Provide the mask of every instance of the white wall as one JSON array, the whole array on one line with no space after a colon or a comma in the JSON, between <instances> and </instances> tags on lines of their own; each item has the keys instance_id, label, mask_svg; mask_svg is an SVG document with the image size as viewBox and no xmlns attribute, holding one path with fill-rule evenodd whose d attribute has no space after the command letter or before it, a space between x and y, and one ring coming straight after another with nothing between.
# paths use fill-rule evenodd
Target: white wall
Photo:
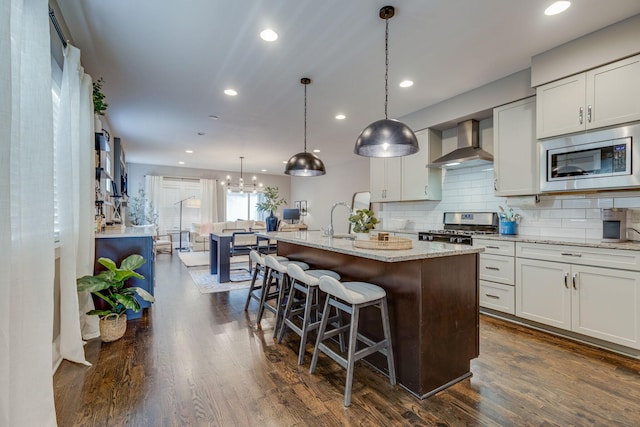
<instances>
[{"instance_id":1,"label":"white wall","mask_svg":"<svg viewBox=\"0 0 640 427\"><path fill-rule=\"evenodd\" d=\"M291 205L298 200L307 200L308 208L308 214L304 219L310 230L317 230L328 225L330 221L330 211L333 204L337 202L345 201L351 204L354 192L369 191L369 158L361 157L349 153L348 159L339 164L325 164L327 175L316 177L291 177L291 200L288 199ZM347 217L349 213L346 208L339 206L334 210L334 225L336 233L346 233L348 229Z\"/></svg>"}]
</instances>

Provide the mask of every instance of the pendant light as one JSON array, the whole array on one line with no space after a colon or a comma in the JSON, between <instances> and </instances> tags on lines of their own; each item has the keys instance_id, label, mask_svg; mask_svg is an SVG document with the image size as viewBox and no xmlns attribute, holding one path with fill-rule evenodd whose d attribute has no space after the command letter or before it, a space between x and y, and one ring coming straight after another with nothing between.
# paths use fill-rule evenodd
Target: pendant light
<instances>
[{"instance_id":1,"label":"pendant light","mask_svg":"<svg viewBox=\"0 0 640 427\"><path fill-rule=\"evenodd\" d=\"M387 109L388 103L388 67L389 63L388 56L389 19L394 16L395 10L393 6L385 6L379 10L379 17L384 19L386 24L385 41L385 119L373 122L362 131L355 144L354 151L357 155L368 157L396 157L410 155L419 151L418 141L413 131L406 125L399 121L388 119Z\"/></svg>"},{"instance_id":2,"label":"pendant light","mask_svg":"<svg viewBox=\"0 0 640 427\"><path fill-rule=\"evenodd\" d=\"M231 177L227 176L226 186L227 188L227 192L230 193L234 190L243 193L248 189L245 189L244 181L243 176L243 162L244 156L240 156L240 176L238 184L234 187L231 182ZM257 189L258 185L256 176L252 176L252 185L251 190L254 194L257 193ZM262 186L262 184L259 185Z\"/></svg>"},{"instance_id":3,"label":"pendant light","mask_svg":"<svg viewBox=\"0 0 640 427\"><path fill-rule=\"evenodd\" d=\"M297 176L317 176L324 175L326 172L323 162L315 154L307 152L307 85L311 83L310 78L302 78L300 82L304 85L304 151L291 157L286 164L284 173L288 175Z\"/></svg>"}]
</instances>

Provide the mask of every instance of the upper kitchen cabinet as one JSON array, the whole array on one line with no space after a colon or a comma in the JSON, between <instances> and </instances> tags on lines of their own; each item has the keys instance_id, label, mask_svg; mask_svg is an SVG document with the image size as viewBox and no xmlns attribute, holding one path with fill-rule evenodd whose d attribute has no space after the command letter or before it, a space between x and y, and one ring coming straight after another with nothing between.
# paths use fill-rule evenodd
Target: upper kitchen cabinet
<instances>
[{"instance_id":1,"label":"upper kitchen cabinet","mask_svg":"<svg viewBox=\"0 0 640 427\"><path fill-rule=\"evenodd\" d=\"M539 139L640 120L640 54L632 57L537 87L537 121L536 134Z\"/></svg>"},{"instance_id":2,"label":"upper kitchen cabinet","mask_svg":"<svg viewBox=\"0 0 640 427\"><path fill-rule=\"evenodd\" d=\"M441 137L437 132L429 129L426 129L415 133L420 147L419 152L412 155L402 157L402 178L401 182L402 186L401 200L409 201L412 200L441 200L441 192L442 180L441 169L433 168L426 168L426 164L440 156L441 152Z\"/></svg>"},{"instance_id":3,"label":"upper kitchen cabinet","mask_svg":"<svg viewBox=\"0 0 640 427\"><path fill-rule=\"evenodd\" d=\"M394 157L390 158L370 158L370 182L371 202L379 202L400 201L402 190L401 179L402 175L401 171L402 165L401 157Z\"/></svg>"},{"instance_id":4,"label":"upper kitchen cabinet","mask_svg":"<svg viewBox=\"0 0 640 427\"><path fill-rule=\"evenodd\" d=\"M388 202L430 200L441 200L441 169L426 169L426 164L433 159L439 157L441 148L440 137L436 131L426 129L415 133L420 147L419 152L409 156L388 158L370 158L370 180L371 202Z\"/></svg>"},{"instance_id":5,"label":"upper kitchen cabinet","mask_svg":"<svg viewBox=\"0 0 640 427\"><path fill-rule=\"evenodd\" d=\"M538 193L538 159L537 142L535 133L536 125L536 97L531 97L495 108L493 113L494 133L494 150L495 196L509 196L532 195Z\"/></svg>"}]
</instances>

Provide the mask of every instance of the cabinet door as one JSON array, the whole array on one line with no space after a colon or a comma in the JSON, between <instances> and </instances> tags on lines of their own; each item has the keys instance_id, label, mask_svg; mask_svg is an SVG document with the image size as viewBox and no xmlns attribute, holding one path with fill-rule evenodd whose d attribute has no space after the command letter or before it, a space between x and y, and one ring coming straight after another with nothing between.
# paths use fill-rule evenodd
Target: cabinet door
<instances>
[{"instance_id":1,"label":"cabinet door","mask_svg":"<svg viewBox=\"0 0 640 427\"><path fill-rule=\"evenodd\" d=\"M584 266L572 265L572 281L575 274L575 287L572 283L572 331L636 349L640 348L640 273L627 271Z\"/></svg>"},{"instance_id":2,"label":"cabinet door","mask_svg":"<svg viewBox=\"0 0 640 427\"><path fill-rule=\"evenodd\" d=\"M392 158L370 158L370 180L371 202L380 202L399 201L401 197L401 157L396 157Z\"/></svg>"},{"instance_id":3,"label":"cabinet door","mask_svg":"<svg viewBox=\"0 0 640 427\"><path fill-rule=\"evenodd\" d=\"M537 194L539 185L539 166L536 133L536 103L535 96L494 109L494 154L495 194L499 196L528 195Z\"/></svg>"},{"instance_id":4,"label":"cabinet door","mask_svg":"<svg viewBox=\"0 0 640 427\"><path fill-rule=\"evenodd\" d=\"M571 330L571 290L569 282L570 264L524 259L516 259L516 316L567 330Z\"/></svg>"},{"instance_id":5,"label":"cabinet door","mask_svg":"<svg viewBox=\"0 0 640 427\"><path fill-rule=\"evenodd\" d=\"M613 125L640 120L640 55L639 55L587 72L586 77L587 86L586 105L586 125L588 129Z\"/></svg>"},{"instance_id":6,"label":"cabinet door","mask_svg":"<svg viewBox=\"0 0 640 427\"><path fill-rule=\"evenodd\" d=\"M402 191L401 200L441 200L441 169L431 168L426 168L426 164L438 157L441 149L435 140L437 136L433 130L426 129L416 133L420 149L419 152L409 156L402 157L402 164L401 168L402 172Z\"/></svg>"},{"instance_id":7,"label":"cabinet door","mask_svg":"<svg viewBox=\"0 0 640 427\"><path fill-rule=\"evenodd\" d=\"M568 77L536 88L537 102L536 126L538 139L585 130L585 99L586 81L585 72L577 75Z\"/></svg>"}]
</instances>

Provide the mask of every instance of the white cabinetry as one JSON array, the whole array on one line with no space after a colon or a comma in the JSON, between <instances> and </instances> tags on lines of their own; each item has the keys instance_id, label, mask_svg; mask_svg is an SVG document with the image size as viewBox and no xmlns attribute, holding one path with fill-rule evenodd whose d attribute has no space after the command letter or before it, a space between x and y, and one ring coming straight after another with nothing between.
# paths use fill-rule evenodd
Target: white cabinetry
<instances>
[{"instance_id":1,"label":"white cabinetry","mask_svg":"<svg viewBox=\"0 0 640 427\"><path fill-rule=\"evenodd\" d=\"M480 254L480 306L486 308L511 314L515 314L515 298L514 285L515 273L514 264L515 242L473 238L473 246L485 247L485 252Z\"/></svg>"},{"instance_id":2,"label":"white cabinetry","mask_svg":"<svg viewBox=\"0 0 640 427\"><path fill-rule=\"evenodd\" d=\"M394 157L392 158L374 158L370 159L370 180L371 202L383 202L400 200L401 194L401 157Z\"/></svg>"},{"instance_id":3,"label":"white cabinetry","mask_svg":"<svg viewBox=\"0 0 640 427\"><path fill-rule=\"evenodd\" d=\"M524 243L516 243L516 315L523 318L640 350L640 270L640 252L632 251Z\"/></svg>"},{"instance_id":4,"label":"white cabinetry","mask_svg":"<svg viewBox=\"0 0 640 427\"><path fill-rule=\"evenodd\" d=\"M402 164L401 168L402 174L401 184L402 184L401 200L441 200L441 169L437 168L426 168L426 164L432 160L440 156L441 150L440 136L434 130L426 129L415 133L420 147L419 152L408 156L402 157Z\"/></svg>"},{"instance_id":5,"label":"white cabinetry","mask_svg":"<svg viewBox=\"0 0 640 427\"><path fill-rule=\"evenodd\" d=\"M536 134L539 139L640 120L640 54L611 64L540 86L536 88L537 100L537 115Z\"/></svg>"},{"instance_id":6,"label":"white cabinetry","mask_svg":"<svg viewBox=\"0 0 640 427\"><path fill-rule=\"evenodd\" d=\"M438 142L439 135L434 131L427 129L416 133L420 148L419 152L409 156L389 158L370 158L370 180L371 202L389 202L419 200L441 200L441 169L426 169L426 164L432 159L438 157L441 146Z\"/></svg>"},{"instance_id":7,"label":"white cabinetry","mask_svg":"<svg viewBox=\"0 0 640 427\"><path fill-rule=\"evenodd\" d=\"M536 97L531 97L519 101L495 108L493 113L494 127L494 151L495 195L502 196L530 195L538 193L539 179L538 155L536 135Z\"/></svg>"}]
</instances>

